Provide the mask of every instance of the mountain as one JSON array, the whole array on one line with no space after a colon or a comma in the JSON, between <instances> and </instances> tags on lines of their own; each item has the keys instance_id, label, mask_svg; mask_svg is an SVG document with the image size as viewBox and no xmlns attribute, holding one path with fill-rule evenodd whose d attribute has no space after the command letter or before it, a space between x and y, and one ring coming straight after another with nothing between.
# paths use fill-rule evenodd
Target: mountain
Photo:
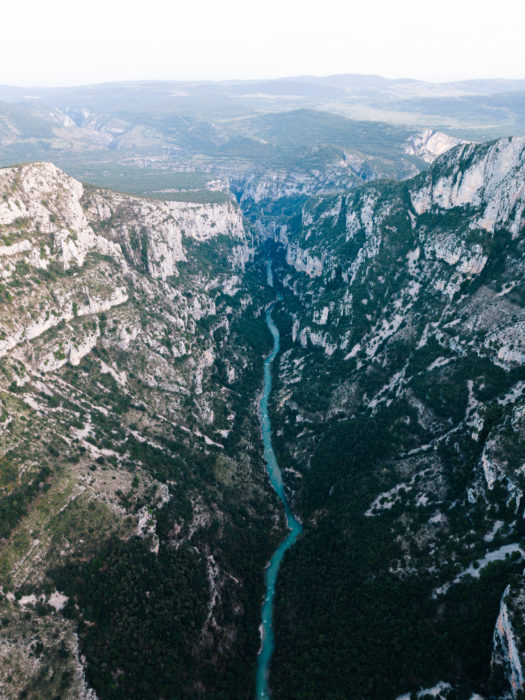
<instances>
[{"instance_id":1,"label":"mountain","mask_svg":"<svg viewBox=\"0 0 525 700\"><path fill-rule=\"evenodd\" d=\"M309 109L294 109L276 113L258 113L224 119L198 114L179 115L175 101L170 110L157 112L105 111L102 104L95 111L80 103L70 108L63 109L38 103L19 106L0 103L6 125L0 135L0 157L6 166L20 153L50 152L70 169L88 168L99 162L99 170L111 163L127 167L137 164L139 157L157 170L184 171L195 170L240 172L271 167L285 167L308 171L338 162L348 152L370 159L384 176L400 176L417 172L425 163L418 150L407 151L408 140L420 137L421 129L367 121L358 121L325 111Z\"/></svg>"},{"instance_id":2,"label":"mountain","mask_svg":"<svg viewBox=\"0 0 525 700\"><path fill-rule=\"evenodd\" d=\"M254 254L251 236L235 203L203 204L147 200L82 185L47 162L0 170L1 279L0 338L1 373L0 388L1 421L0 552L2 642L0 686L1 697L77 698L112 697L196 696L245 697L251 693L258 642L259 601L263 593L262 571L274 543L283 532L276 500L265 478L256 402L264 353L270 345L259 313L268 299ZM87 659L87 676L80 659Z\"/></svg>"},{"instance_id":3,"label":"mountain","mask_svg":"<svg viewBox=\"0 0 525 700\"><path fill-rule=\"evenodd\" d=\"M32 111L20 106L0 103L0 142L3 146L10 147L21 141L26 140L33 143L52 138L53 135L52 124L49 119L41 118L33 113Z\"/></svg>"},{"instance_id":4,"label":"mountain","mask_svg":"<svg viewBox=\"0 0 525 700\"><path fill-rule=\"evenodd\" d=\"M264 80L200 81L146 81L122 82L55 88L0 86L0 100L11 103L40 103L44 106L67 110L83 107L89 110L111 114L136 113L158 114L172 112L186 116L193 115L203 119L237 118L255 114L287 111L300 108L313 109L327 109L358 119L370 118L370 113L383 114L391 124L407 123L427 126L448 123L449 127L460 129L480 129L487 136L487 129L504 128L522 121L518 106L506 112L500 104L500 96L504 102L511 94L517 98L525 89L525 80L467 80L454 82L434 83L411 79L391 79L373 75L344 74L327 76L296 76ZM417 111L407 112L402 103L408 99L419 101L434 99L433 108L423 122ZM463 115L452 114L450 108L455 99L464 104ZM487 124L480 111L494 107L492 120ZM476 106L470 99L479 100Z\"/></svg>"},{"instance_id":5,"label":"mountain","mask_svg":"<svg viewBox=\"0 0 525 700\"><path fill-rule=\"evenodd\" d=\"M243 172L229 160L218 183L210 184L211 173L190 173L195 191L175 194L159 172L149 173L151 193L165 198L142 197L80 183L49 162L0 169L0 457L1 696L51 698L253 697L265 565L285 534L284 512L266 476L258 410L265 358L273 341L263 319L271 302L282 345L273 365L273 390L270 400L273 441L289 501L304 530L286 554L277 581L274 654L269 678L273 698L304 698L519 697L524 685L524 420L525 139L521 136L475 145L430 132L398 138L398 133L301 110L293 115L251 116L238 130L244 139L262 138L264 149L304 148L310 132L339 151L340 163L304 168L271 162ZM359 140L375 134L377 151L360 151ZM409 180L386 179L386 163ZM275 289L268 285L267 258L271 259Z\"/></svg>"},{"instance_id":6,"label":"mountain","mask_svg":"<svg viewBox=\"0 0 525 700\"><path fill-rule=\"evenodd\" d=\"M320 191L342 191L364 180L380 177L400 179L415 175L443 151L461 141L483 141L494 137L523 133L524 81L468 81L438 84L412 80L390 80L376 76L343 75L322 77L306 76L260 81L187 82L151 81L54 88L0 87L0 165L48 159L79 180L137 194L158 195L158 191L196 191L200 198L208 180L221 179L222 187L243 194L247 180L259 183L289 176L291 181L304 180L306 186L294 185L295 190L309 196ZM196 187L195 174L205 181Z\"/></svg>"},{"instance_id":7,"label":"mountain","mask_svg":"<svg viewBox=\"0 0 525 700\"><path fill-rule=\"evenodd\" d=\"M425 172L405 182L375 181L348 194L314 198L304 206L300 224L279 226L275 244L276 271L284 301L278 317L282 343L273 408L279 463L294 465L287 479L290 497L304 523L304 535L285 560L277 602L276 652L273 669L274 697L391 697L443 682L455 688L453 697L503 697L511 679L514 697L523 684L524 583L521 574L523 568L525 328L524 287L525 138L512 138L478 146L461 145L443 155Z\"/></svg>"},{"instance_id":8,"label":"mountain","mask_svg":"<svg viewBox=\"0 0 525 700\"><path fill-rule=\"evenodd\" d=\"M248 200L247 183L257 187L264 181L280 180L283 193L315 194L321 191L340 191L366 180L379 177L401 178L420 172L436 155L459 142L456 138L444 133L379 122L353 120L324 110L296 109L275 113L259 113L223 118L197 113L179 114L175 97L170 109L134 111L129 105L127 110L112 111L102 102L95 111L81 102L65 108L33 101L22 105L0 104L0 163L4 165L35 160L52 160L70 174L83 181L132 193L164 198L180 197L215 202L217 193L210 198L209 189L215 192L229 189Z\"/></svg>"}]
</instances>

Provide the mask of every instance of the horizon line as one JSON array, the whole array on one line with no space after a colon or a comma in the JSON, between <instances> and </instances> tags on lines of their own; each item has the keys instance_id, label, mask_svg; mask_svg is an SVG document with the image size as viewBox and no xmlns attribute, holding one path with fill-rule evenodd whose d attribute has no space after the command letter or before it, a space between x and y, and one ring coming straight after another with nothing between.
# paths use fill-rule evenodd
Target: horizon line
<instances>
[{"instance_id":1,"label":"horizon line","mask_svg":"<svg viewBox=\"0 0 525 700\"><path fill-rule=\"evenodd\" d=\"M325 80L346 77L378 79L394 83L410 82L431 85L450 85L466 83L491 82L525 83L525 78L493 77L478 77L443 80L431 80L406 76L395 78L389 77L376 73L364 73L342 72L344 73L314 74L306 74L284 75L275 77L233 78L210 79L204 78L195 79L159 78L118 79L64 84L40 85L35 84L27 85L4 82L0 83L0 88L4 88L24 90L56 90L87 87L98 87L106 85L126 84L130 85L137 84L168 84L172 83L192 85L197 84L205 84L252 83L299 80Z\"/></svg>"}]
</instances>

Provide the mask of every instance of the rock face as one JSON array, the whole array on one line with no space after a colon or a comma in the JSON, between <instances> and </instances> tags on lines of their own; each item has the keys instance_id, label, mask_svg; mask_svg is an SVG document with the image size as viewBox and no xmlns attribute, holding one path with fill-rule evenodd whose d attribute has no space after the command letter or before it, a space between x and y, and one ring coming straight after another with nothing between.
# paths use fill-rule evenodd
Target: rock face
<instances>
[{"instance_id":1,"label":"rock face","mask_svg":"<svg viewBox=\"0 0 525 700\"><path fill-rule=\"evenodd\" d=\"M83 265L87 251L94 250L102 254L117 253L106 239L97 237L91 229L80 201L83 190L82 185L60 171L52 163L38 163L20 167L3 169L0 187L3 201L0 205L0 223L12 237L23 228L24 223L28 224L30 229L53 238L49 239L57 253L59 262L67 269L73 264ZM30 241L19 235L13 250L9 246L4 246L4 255L11 256L17 252L29 253L26 257L30 265L45 270L49 263L49 250L35 248L35 240ZM2 270L2 278L7 279L13 268L13 262Z\"/></svg>"},{"instance_id":2,"label":"rock face","mask_svg":"<svg viewBox=\"0 0 525 700\"><path fill-rule=\"evenodd\" d=\"M444 133L430 129L423 129L420 133L409 138L405 150L409 155L413 155L428 163L430 163L447 151L464 142L461 140Z\"/></svg>"},{"instance_id":3,"label":"rock face","mask_svg":"<svg viewBox=\"0 0 525 700\"><path fill-rule=\"evenodd\" d=\"M208 242L218 237L224 236L236 242L242 247L247 248L245 231L240 210L233 203L201 205L189 202L156 202L105 191L101 194L91 195L88 202L88 214L93 225L103 228L107 237L119 242L127 251L136 265L140 264L141 256L147 257L148 271L153 277L164 280L173 275L177 276L177 263L186 259L184 251L183 238L192 242ZM144 238L140 231L148 231L149 235Z\"/></svg>"},{"instance_id":4,"label":"rock face","mask_svg":"<svg viewBox=\"0 0 525 700\"><path fill-rule=\"evenodd\" d=\"M498 226L508 228L515 237L519 234L523 223L525 182L523 173L525 137L516 137L481 146L467 145L440 160L438 167L432 169L432 175L422 176L423 182L411 196L414 209L418 215L435 208L448 210L468 206L479 210L478 216L473 218L469 224L471 229L479 228L493 233Z\"/></svg>"},{"instance_id":5,"label":"rock face","mask_svg":"<svg viewBox=\"0 0 525 700\"><path fill-rule=\"evenodd\" d=\"M503 673L508 679L510 686L512 697L516 698L519 692L523 690L525 683L522 665L523 654L520 653L521 641L516 634L511 621L511 614L508 607L506 599L510 593L510 587L507 587L502 598L499 615L496 624L494 635L494 649L492 659L492 667L502 667Z\"/></svg>"},{"instance_id":6,"label":"rock face","mask_svg":"<svg viewBox=\"0 0 525 700\"><path fill-rule=\"evenodd\" d=\"M366 158L349 155L338 163L318 170L306 171L283 169L252 173L243 181L240 202L243 206L254 205L258 207L263 203L291 197L304 196L308 197L323 191L340 190L348 189L374 176L373 171L366 168Z\"/></svg>"},{"instance_id":7,"label":"rock face","mask_svg":"<svg viewBox=\"0 0 525 700\"><path fill-rule=\"evenodd\" d=\"M258 541L255 570L262 571L270 550L270 537L281 530L275 502L268 487L261 455L256 400L267 342L260 313L266 301L263 268L257 261L237 205L153 201L84 186L47 162L0 169L0 433L1 437L0 550L2 620L10 627L0 662L0 695L74 698L104 696L102 662L82 632L47 603L45 591L71 567L113 547L112 542L138 537L145 556L179 556L202 601L194 604L195 622L177 630L197 659L194 672L185 666L187 688L198 682L204 694L215 695L225 675L246 655L246 671L237 678L239 698L251 692L251 669L257 645L256 617L263 583L236 553L238 517ZM120 693L131 698L130 674L123 672ZM211 591L206 568L210 557L216 562ZM78 598L80 617L93 624ZM162 684L166 666L155 671ZM250 284L248 289L245 268L250 261ZM35 609L41 606L47 616L39 618ZM147 667L155 670L156 658L150 658ZM114 625L125 613L116 609Z\"/></svg>"},{"instance_id":8,"label":"rock face","mask_svg":"<svg viewBox=\"0 0 525 700\"><path fill-rule=\"evenodd\" d=\"M349 652L368 680L359 685L359 673L336 686L341 696L389 697L441 681L454 685L468 681L471 692L488 693L490 658L480 656L478 670L470 672L464 639L451 640L456 667L440 657L439 622L455 616L458 596L486 597L485 648L489 648L503 590L510 583L506 601L519 598L522 565L517 547L523 531L525 405L523 392L525 339L524 285L525 273L525 138L513 138L482 145L462 144L438 158L428 170L405 182L371 182L349 193L313 198L303 206L300 222L285 235L275 234L276 277L285 300L280 319L283 352L274 407L280 462L294 465L295 473L288 473L289 493L306 524L303 551L328 552L335 537L339 556L323 558L324 600L345 610L348 628L365 618L373 628L375 611L382 606L388 619L396 620L395 608L389 608L387 587L404 591L407 606L416 609L426 597L428 606L417 620L398 622L415 640L421 633L436 659L421 660L418 678L384 684L386 675L380 650L363 655L354 646ZM321 594L321 581L303 567L308 555L293 549L284 565L282 585L288 596L278 613L284 621L277 634L276 683L282 684L282 697L309 687L320 696L335 689L330 679L347 677L335 662L317 676L287 675L284 654L299 654L298 667L307 668L299 637L323 635L322 659L334 658L347 642L338 625L312 617L299 633L292 621L308 616L308 585ZM521 689L517 662L523 663L523 649L516 643L504 686ZM390 627L391 645L398 646L397 665L415 668L403 655L404 644ZM385 585L375 606L367 608L371 584L378 576ZM511 616L521 639L524 619L517 603ZM382 533L376 547L383 552L379 562L370 550L375 530ZM427 591L417 603L410 586L420 586ZM509 653L509 636L503 631L499 644ZM367 648L367 633L361 629L361 647ZM359 550L357 532L369 543Z\"/></svg>"},{"instance_id":9,"label":"rock face","mask_svg":"<svg viewBox=\"0 0 525 700\"><path fill-rule=\"evenodd\" d=\"M311 315L321 312L323 280L334 278L335 270L349 286L343 291L339 316L343 316L354 284L370 274L368 269L390 244L395 244L403 270L397 277L406 279L398 291L400 297L392 307L391 317L395 318L397 308L405 316L410 306L420 299L429 278L433 290L449 298L458 293L463 283L481 275L502 229L510 234L509 246L519 237L522 229L525 206L525 139L517 138L498 142L491 146L464 146L440 159L430 171L400 185L370 185L357 191L355 195L342 195L310 201L303 210L301 229L296 236L287 236L286 261L295 271L320 280L310 285L315 296L319 292L319 302L315 297ZM518 362L521 327L519 323L507 331ZM506 349L500 348L500 359L511 356ZM343 349L350 342L339 337ZM506 290L497 298L505 303ZM521 269L522 262L517 254L517 262ZM431 275L431 267L439 274Z\"/></svg>"}]
</instances>

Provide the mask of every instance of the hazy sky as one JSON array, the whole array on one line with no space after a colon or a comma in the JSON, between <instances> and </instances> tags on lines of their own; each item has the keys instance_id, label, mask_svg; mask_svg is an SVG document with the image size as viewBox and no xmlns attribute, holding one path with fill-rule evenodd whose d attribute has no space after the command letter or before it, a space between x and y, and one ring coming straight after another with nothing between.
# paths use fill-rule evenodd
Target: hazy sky
<instances>
[{"instance_id":1,"label":"hazy sky","mask_svg":"<svg viewBox=\"0 0 525 700\"><path fill-rule=\"evenodd\" d=\"M437 80L489 77L525 78L525 0L441 0L435 3L422 0L265 0L255 3L244 0L91 0L82 3L74 0L17 0L2 5L2 35L0 43L0 84L39 85L66 85L117 80L261 78L305 74L322 75L334 73L375 73L391 77L410 77Z\"/></svg>"}]
</instances>

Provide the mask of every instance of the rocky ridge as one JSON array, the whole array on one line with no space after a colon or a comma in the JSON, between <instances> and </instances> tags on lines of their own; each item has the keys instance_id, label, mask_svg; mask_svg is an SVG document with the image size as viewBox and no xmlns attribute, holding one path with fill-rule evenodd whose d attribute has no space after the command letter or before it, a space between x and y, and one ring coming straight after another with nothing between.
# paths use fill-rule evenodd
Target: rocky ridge
<instances>
[{"instance_id":1,"label":"rocky ridge","mask_svg":"<svg viewBox=\"0 0 525 700\"><path fill-rule=\"evenodd\" d=\"M447 613L454 596L493 561L522 557L517 548L523 531L524 405L525 316L523 311L525 176L525 139L516 137L478 146L461 144L436 160L429 170L404 183L372 182L348 194L316 197L303 206L301 224L275 236L275 253L285 301L280 322L283 345L274 409L278 417L280 461L294 464L296 472L287 474L290 494L307 523L304 548L309 537L313 547L336 512L343 530L385 528L393 547L380 568L392 583L428 576L429 597ZM516 659L523 663L522 635L497 635L499 653L508 659L507 690L515 695L522 687ZM304 616L307 595L297 591L296 603L282 609L281 648L296 653L293 628L286 620ZM438 681L458 684L457 668L437 678L420 677L421 688ZM524 586L521 576L512 578L505 600L520 600ZM520 604L514 604L507 629L524 629ZM275 673L285 696L289 689L278 658ZM297 578L300 547L288 566ZM295 591L285 568L283 590ZM488 685L471 685L471 692L488 693ZM373 696L383 697L380 678ZM490 658L485 658L484 675L488 678ZM361 435L352 428L361 424Z\"/></svg>"},{"instance_id":2,"label":"rocky ridge","mask_svg":"<svg viewBox=\"0 0 525 700\"><path fill-rule=\"evenodd\" d=\"M420 133L409 138L406 147L406 152L410 155L416 156L427 163L431 163L433 160L447 151L463 142L462 140L441 132L430 129L423 129Z\"/></svg>"},{"instance_id":3,"label":"rocky ridge","mask_svg":"<svg viewBox=\"0 0 525 700\"><path fill-rule=\"evenodd\" d=\"M83 634L50 603L55 578L75 562L87 561L116 537L123 541L135 536L143 541L144 555L156 551L162 557L180 556L200 584L207 611L191 641L195 655L205 654L208 662L228 669L240 654L248 654L247 671L238 681L241 696L250 687L257 644L258 601L263 582L253 578L238 550L237 519L246 523L246 538L256 538L260 569L280 526L275 500L266 482L255 406L266 336L257 337L257 319L266 300L250 235L235 203L201 204L149 200L84 186L47 162L0 169L0 374L1 437L0 532L1 609L7 630L1 664L0 695L17 698L21 691L41 697L95 697L89 685L103 682ZM213 675L208 690L220 694L221 676ZM190 675L188 687L203 682Z\"/></svg>"}]
</instances>

